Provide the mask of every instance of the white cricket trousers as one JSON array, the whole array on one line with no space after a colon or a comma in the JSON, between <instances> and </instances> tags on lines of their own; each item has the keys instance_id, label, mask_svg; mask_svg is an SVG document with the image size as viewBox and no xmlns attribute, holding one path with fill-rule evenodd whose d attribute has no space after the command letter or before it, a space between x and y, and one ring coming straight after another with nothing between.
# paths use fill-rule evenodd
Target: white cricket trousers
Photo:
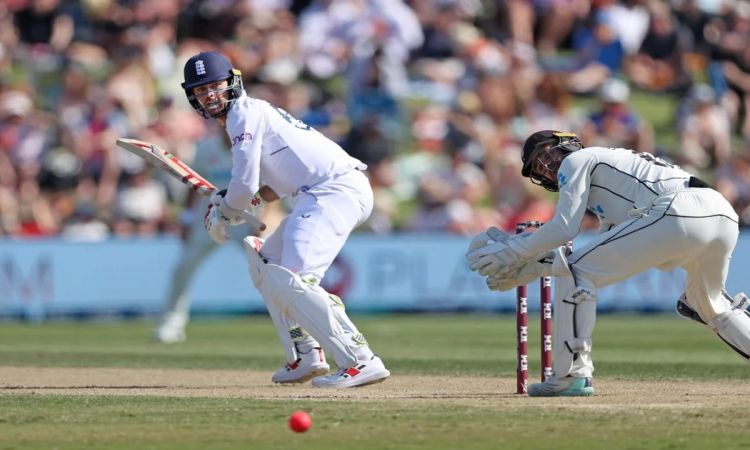
<instances>
[{"instance_id":1,"label":"white cricket trousers","mask_svg":"<svg viewBox=\"0 0 750 450\"><path fill-rule=\"evenodd\" d=\"M368 218L373 208L373 194L368 178L360 170L352 170L297 194L294 198L293 209L274 232L268 237L261 251L270 263L279 265L303 277L313 276L321 280L353 230Z\"/></svg>"},{"instance_id":2,"label":"white cricket trousers","mask_svg":"<svg viewBox=\"0 0 750 450\"><path fill-rule=\"evenodd\" d=\"M681 266L687 273L686 290L688 303L704 320L711 321L718 315L729 310L729 306L722 294L728 271L730 259L739 234L738 217L730 204L721 194L711 188L690 188L659 196L649 208L636 217L598 236L585 246L577 249L568 257L577 286L589 288L593 292L598 288L623 280L643 271L655 267L667 271Z\"/></svg>"},{"instance_id":3,"label":"white cricket trousers","mask_svg":"<svg viewBox=\"0 0 750 450\"><path fill-rule=\"evenodd\" d=\"M281 266L298 275L306 281L320 281L340 251L353 229L368 218L373 208L373 194L368 178L360 170L353 170L308 188L294 196L292 210L265 242L261 250L268 263ZM280 310L278 304L265 296L264 300L286 354L287 361L296 361L300 352L306 353L310 347L320 347L320 342L332 336L311 336L294 321ZM343 306L332 301L327 321L329 325L335 323L351 337L364 339L343 311ZM373 356L368 348L364 347L355 351L365 359ZM319 324L318 329L325 329L325 324Z\"/></svg>"}]
</instances>

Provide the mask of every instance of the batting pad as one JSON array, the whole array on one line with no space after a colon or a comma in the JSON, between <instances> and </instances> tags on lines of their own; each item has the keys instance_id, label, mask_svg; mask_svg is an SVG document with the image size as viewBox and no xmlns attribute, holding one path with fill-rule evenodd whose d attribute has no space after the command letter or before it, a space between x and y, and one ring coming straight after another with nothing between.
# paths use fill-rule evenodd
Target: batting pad
<instances>
[{"instance_id":1,"label":"batting pad","mask_svg":"<svg viewBox=\"0 0 750 450\"><path fill-rule=\"evenodd\" d=\"M731 310L716 317L716 319L710 322L710 326L722 341L726 343L733 350L746 360L750 360L750 313L744 310Z\"/></svg>"},{"instance_id":2,"label":"batting pad","mask_svg":"<svg viewBox=\"0 0 750 450\"><path fill-rule=\"evenodd\" d=\"M248 256L250 273L256 287L265 300L290 318L298 323L313 336L334 359L339 368L346 368L356 365L359 356L366 356L358 337L352 333L353 324L349 321L342 323L337 319L341 312L332 310L335 304L323 289L318 286L307 284L298 275L279 265L266 263L255 249L255 244L250 237L244 240Z\"/></svg>"},{"instance_id":3,"label":"batting pad","mask_svg":"<svg viewBox=\"0 0 750 450\"><path fill-rule=\"evenodd\" d=\"M589 290L577 287L571 274L556 277L554 289L553 340L553 370L558 379L566 376L583 377L591 377L594 370L593 363L591 359L592 336L596 317L596 295Z\"/></svg>"},{"instance_id":4,"label":"batting pad","mask_svg":"<svg viewBox=\"0 0 750 450\"><path fill-rule=\"evenodd\" d=\"M282 313L275 303L268 301L264 295L262 297L283 347L288 362L296 361L299 357L296 346L289 331L298 327L298 325L292 321ZM264 243L264 239L252 236L249 236L242 240L251 266L254 263L249 259L252 257L262 262L262 257L259 253ZM253 276L253 281L257 289L257 282ZM249 268L252 278L253 272L250 266Z\"/></svg>"}]
</instances>

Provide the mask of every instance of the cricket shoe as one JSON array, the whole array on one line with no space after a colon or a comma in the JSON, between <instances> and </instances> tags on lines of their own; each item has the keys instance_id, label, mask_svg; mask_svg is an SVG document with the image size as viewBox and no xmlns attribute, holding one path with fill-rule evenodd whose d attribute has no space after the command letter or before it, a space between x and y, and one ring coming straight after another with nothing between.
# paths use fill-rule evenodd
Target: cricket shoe
<instances>
[{"instance_id":1,"label":"cricket shoe","mask_svg":"<svg viewBox=\"0 0 750 450\"><path fill-rule=\"evenodd\" d=\"M167 344L171 344L180 343L186 341L186 334L185 329L187 321L185 317L175 314L168 314L154 331L153 338L156 342Z\"/></svg>"},{"instance_id":2,"label":"cricket shoe","mask_svg":"<svg viewBox=\"0 0 750 450\"><path fill-rule=\"evenodd\" d=\"M345 388L363 386L381 382L390 376L390 371L386 369L382 361L378 356L374 355L369 361L359 363L346 369L342 369L333 374L317 377L312 380L313 386L323 388Z\"/></svg>"},{"instance_id":3,"label":"cricket shoe","mask_svg":"<svg viewBox=\"0 0 750 450\"><path fill-rule=\"evenodd\" d=\"M700 323L706 325L706 323L695 310L692 309L687 303L686 295L684 292L677 301L675 309L678 314L682 317L699 322ZM750 300L744 292L740 292L733 297L725 290L722 290L724 296L730 305L731 309L746 310L750 304Z\"/></svg>"},{"instance_id":4,"label":"cricket shoe","mask_svg":"<svg viewBox=\"0 0 750 450\"><path fill-rule=\"evenodd\" d=\"M706 323L695 310L692 309L687 303L686 299L686 295L683 293L681 297L677 301L675 308L677 314L684 318L698 322L705 325Z\"/></svg>"},{"instance_id":5,"label":"cricket shoe","mask_svg":"<svg viewBox=\"0 0 750 450\"><path fill-rule=\"evenodd\" d=\"M591 377L564 377L559 379L552 377L544 382L531 384L528 388L528 395L531 397L567 397L590 396L594 396L594 389Z\"/></svg>"},{"instance_id":6,"label":"cricket shoe","mask_svg":"<svg viewBox=\"0 0 750 450\"><path fill-rule=\"evenodd\" d=\"M747 310L750 305L750 299L744 292L740 292L733 297L732 297L724 290L723 292L729 297L732 309Z\"/></svg>"},{"instance_id":7,"label":"cricket shoe","mask_svg":"<svg viewBox=\"0 0 750 450\"><path fill-rule=\"evenodd\" d=\"M315 347L306 354L299 353L296 361L287 363L272 375L272 380L274 383L285 384L303 383L313 378L328 373L330 369L330 365L326 362L323 350L319 347Z\"/></svg>"}]
</instances>

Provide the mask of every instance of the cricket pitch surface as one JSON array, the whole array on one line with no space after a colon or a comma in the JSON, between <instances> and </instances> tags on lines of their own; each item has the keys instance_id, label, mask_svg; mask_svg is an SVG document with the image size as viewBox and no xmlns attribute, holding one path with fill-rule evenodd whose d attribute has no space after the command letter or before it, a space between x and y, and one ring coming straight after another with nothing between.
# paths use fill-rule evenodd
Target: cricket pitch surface
<instances>
[{"instance_id":1,"label":"cricket pitch surface","mask_svg":"<svg viewBox=\"0 0 750 450\"><path fill-rule=\"evenodd\" d=\"M750 384L742 381L724 380L715 382L695 381L638 381L609 379L595 380L596 396L585 398L532 398L515 394L515 378L451 376L393 375L385 382L359 388L336 390L314 388L308 383L300 385L275 385L270 380L271 372L228 370L151 369L109 368L9 367L0 367L0 394L75 395L122 395L188 397L243 398L278 400L308 399L338 401L354 400L363 401L394 400L450 403L479 406L518 406L563 405L570 407L615 410L649 409L654 408L684 409L741 406L750 404Z\"/></svg>"}]
</instances>

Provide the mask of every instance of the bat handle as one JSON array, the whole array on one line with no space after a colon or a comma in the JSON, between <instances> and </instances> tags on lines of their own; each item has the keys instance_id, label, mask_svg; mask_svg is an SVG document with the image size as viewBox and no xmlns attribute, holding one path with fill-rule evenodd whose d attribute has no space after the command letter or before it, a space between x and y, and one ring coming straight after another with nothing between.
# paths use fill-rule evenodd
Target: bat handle
<instances>
[{"instance_id":1,"label":"bat handle","mask_svg":"<svg viewBox=\"0 0 750 450\"><path fill-rule=\"evenodd\" d=\"M243 210L243 215L247 223L253 227L260 231L264 231L266 229L266 225L262 222L254 215L248 211Z\"/></svg>"},{"instance_id":2,"label":"bat handle","mask_svg":"<svg viewBox=\"0 0 750 450\"><path fill-rule=\"evenodd\" d=\"M259 220L256 216L247 210L243 210L243 215L247 223L256 229L260 231L264 231L267 227L264 223ZM201 195L210 195L217 190L212 184L198 186L196 189Z\"/></svg>"}]
</instances>

